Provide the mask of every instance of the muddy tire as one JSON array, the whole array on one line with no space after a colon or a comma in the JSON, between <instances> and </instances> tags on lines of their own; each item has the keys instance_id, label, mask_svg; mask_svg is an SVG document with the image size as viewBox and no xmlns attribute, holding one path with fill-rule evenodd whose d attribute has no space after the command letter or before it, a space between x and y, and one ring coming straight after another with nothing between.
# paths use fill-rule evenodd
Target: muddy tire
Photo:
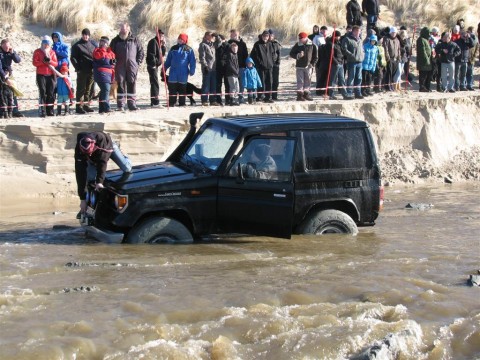
<instances>
[{"instance_id":1,"label":"muddy tire","mask_svg":"<svg viewBox=\"0 0 480 360\"><path fill-rule=\"evenodd\" d=\"M169 218L156 217L147 219L133 228L128 235L125 242L133 244L144 243L149 243L153 244L160 243L190 243L194 241L191 233L184 225L177 221Z\"/></svg>"},{"instance_id":2,"label":"muddy tire","mask_svg":"<svg viewBox=\"0 0 480 360\"><path fill-rule=\"evenodd\" d=\"M330 234L347 234L358 235L358 229L352 218L347 214L337 210L322 210L309 215L305 221L298 227L298 233L303 234L313 234L317 235Z\"/></svg>"}]
</instances>

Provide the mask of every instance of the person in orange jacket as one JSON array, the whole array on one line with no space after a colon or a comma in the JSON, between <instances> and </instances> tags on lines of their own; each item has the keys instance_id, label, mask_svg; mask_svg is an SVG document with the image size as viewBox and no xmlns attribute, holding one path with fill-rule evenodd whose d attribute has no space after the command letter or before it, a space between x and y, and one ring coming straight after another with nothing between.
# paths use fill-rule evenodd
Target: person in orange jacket
<instances>
[{"instance_id":1,"label":"person in orange jacket","mask_svg":"<svg viewBox=\"0 0 480 360\"><path fill-rule=\"evenodd\" d=\"M42 37L41 47L35 50L33 56L33 64L36 68L36 82L39 90L40 112L40 117L50 116L54 116L55 88L55 83L56 79L53 70L50 66L56 67L58 63L56 55L52 48L52 44L53 42L50 36L46 35Z\"/></svg>"}]
</instances>

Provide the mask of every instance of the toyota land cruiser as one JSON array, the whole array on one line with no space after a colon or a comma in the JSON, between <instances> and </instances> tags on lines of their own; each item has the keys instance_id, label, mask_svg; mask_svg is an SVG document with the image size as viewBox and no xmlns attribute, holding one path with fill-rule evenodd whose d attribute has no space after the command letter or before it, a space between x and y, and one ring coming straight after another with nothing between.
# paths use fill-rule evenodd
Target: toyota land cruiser
<instances>
[{"instance_id":1,"label":"toyota land cruiser","mask_svg":"<svg viewBox=\"0 0 480 360\"><path fill-rule=\"evenodd\" d=\"M358 233L357 226L372 226L383 205L383 190L379 165L371 132L366 122L335 115L314 113L288 114L246 115L209 119L197 130L203 113L190 114L190 130L184 139L166 161L134 166L132 173L123 173L119 170L108 171L104 189L99 192L89 190L87 218L83 221L88 233L103 241L135 243L186 242L211 234L237 233L288 238L293 234Z\"/></svg>"}]
</instances>

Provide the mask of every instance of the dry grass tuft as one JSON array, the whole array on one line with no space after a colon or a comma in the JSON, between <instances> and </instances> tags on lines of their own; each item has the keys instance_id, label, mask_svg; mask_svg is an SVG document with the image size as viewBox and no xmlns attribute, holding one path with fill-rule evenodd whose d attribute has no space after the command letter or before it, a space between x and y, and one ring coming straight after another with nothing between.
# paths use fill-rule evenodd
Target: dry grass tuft
<instances>
[{"instance_id":1,"label":"dry grass tuft","mask_svg":"<svg viewBox=\"0 0 480 360\"><path fill-rule=\"evenodd\" d=\"M133 31L152 30L157 26L166 32L170 38L181 32L186 32L192 36L200 37L206 29L226 32L235 27L243 33L256 34L267 28L274 28L280 37L292 37L300 31L310 32L313 24L345 26L345 6L348 0L310 1L297 2L288 0L131 0L0 0L0 18L4 24L14 22L22 16L34 22L69 32L77 31L88 25L95 27L116 27L116 22L122 17L131 19L139 27ZM399 24L407 25L452 27L459 18L465 18L468 25L476 25L480 14L479 0L450 0L447 6L437 0L380 0L382 8L380 25Z\"/></svg>"}]
</instances>

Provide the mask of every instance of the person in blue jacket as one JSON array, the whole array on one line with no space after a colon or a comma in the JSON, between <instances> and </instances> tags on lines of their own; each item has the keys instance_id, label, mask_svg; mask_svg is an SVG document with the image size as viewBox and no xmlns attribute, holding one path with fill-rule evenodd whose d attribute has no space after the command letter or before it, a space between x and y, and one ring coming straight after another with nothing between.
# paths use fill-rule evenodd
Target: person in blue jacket
<instances>
[{"instance_id":1,"label":"person in blue jacket","mask_svg":"<svg viewBox=\"0 0 480 360\"><path fill-rule=\"evenodd\" d=\"M370 40L363 45L365 56L362 65L362 83L364 87L362 87L362 96L369 96L373 95L370 87L372 82L373 76L376 70L379 49L376 45L378 40L377 36L373 33L368 39Z\"/></svg>"},{"instance_id":2,"label":"person in blue jacket","mask_svg":"<svg viewBox=\"0 0 480 360\"><path fill-rule=\"evenodd\" d=\"M53 32L51 36L53 41L53 45L52 48L55 53L57 57L58 63L56 69L60 71L61 67L65 62L69 68L70 62L69 58L70 54L70 50L69 46L65 43L63 42L63 38L61 33L59 32Z\"/></svg>"},{"instance_id":3,"label":"person in blue jacket","mask_svg":"<svg viewBox=\"0 0 480 360\"><path fill-rule=\"evenodd\" d=\"M261 79L255 67L255 63L251 57L246 58L246 67L243 73L243 78L242 80L244 85L247 90L248 96L248 103L252 105L256 97L256 92L258 88L262 88L262 84Z\"/></svg>"},{"instance_id":4,"label":"person in blue jacket","mask_svg":"<svg viewBox=\"0 0 480 360\"><path fill-rule=\"evenodd\" d=\"M172 46L168 53L165 65L165 72L170 68L168 81L169 99L169 106L175 106L177 99L177 93L179 96L179 106L185 106L187 91L187 85L188 75L192 76L195 74L196 64L195 56L192 48L187 45L188 41L188 35L183 33L178 36L176 45Z\"/></svg>"}]
</instances>

